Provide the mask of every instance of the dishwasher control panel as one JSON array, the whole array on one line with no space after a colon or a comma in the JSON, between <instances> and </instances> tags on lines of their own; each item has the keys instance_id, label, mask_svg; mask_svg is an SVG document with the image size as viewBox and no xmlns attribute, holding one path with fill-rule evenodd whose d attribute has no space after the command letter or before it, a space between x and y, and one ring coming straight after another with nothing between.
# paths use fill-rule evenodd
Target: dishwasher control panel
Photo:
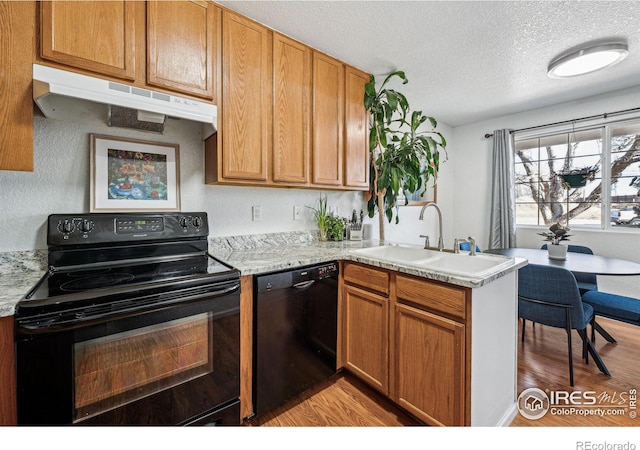
<instances>
[{"instance_id":1,"label":"dishwasher control panel","mask_svg":"<svg viewBox=\"0 0 640 450\"><path fill-rule=\"evenodd\" d=\"M338 274L338 267L337 263L327 263L329 264L320 265L302 269L293 272L293 282L294 284L305 281L312 280L318 280L326 278Z\"/></svg>"},{"instance_id":2,"label":"dishwasher control panel","mask_svg":"<svg viewBox=\"0 0 640 450\"><path fill-rule=\"evenodd\" d=\"M339 271L337 261L305 267L280 272L265 274L255 276L256 285L258 294L279 289L283 289L295 286L305 285L309 282L337 276Z\"/></svg>"}]
</instances>

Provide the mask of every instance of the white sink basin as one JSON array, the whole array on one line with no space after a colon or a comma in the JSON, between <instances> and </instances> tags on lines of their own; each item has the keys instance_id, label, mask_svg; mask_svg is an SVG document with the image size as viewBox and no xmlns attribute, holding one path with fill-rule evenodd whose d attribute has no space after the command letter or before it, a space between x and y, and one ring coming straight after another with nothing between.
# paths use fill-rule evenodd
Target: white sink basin
<instances>
[{"instance_id":1,"label":"white sink basin","mask_svg":"<svg viewBox=\"0 0 640 450\"><path fill-rule=\"evenodd\" d=\"M382 261L418 268L440 273L473 278L483 278L500 271L514 264L516 260L502 256L479 253L471 257L468 252L454 253L426 250L417 246L399 246L384 246L353 250L353 254Z\"/></svg>"},{"instance_id":2,"label":"white sink basin","mask_svg":"<svg viewBox=\"0 0 640 450\"><path fill-rule=\"evenodd\" d=\"M471 257L468 252L457 254L440 252L439 256L435 258L423 261L412 261L410 265L415 265L420 267L438 272L474 278L482 278L498 272L514 264L514 259L496 255L489 255L477 254Z\"/></svg>"},{"instance_id":3,"label":"white sink basin","mask_svg":"<svg viewBox=\"0 0 640 450\"><path fill-rule=\"evenodd\" d=\"M430 250L426 250L420 247L415 246L397 245L387 245L383 246L365 248L351 251L354 254L379 260L404 263L422 261L426 262L438 256L440 252Z\"/></svg>"}]
</instances>

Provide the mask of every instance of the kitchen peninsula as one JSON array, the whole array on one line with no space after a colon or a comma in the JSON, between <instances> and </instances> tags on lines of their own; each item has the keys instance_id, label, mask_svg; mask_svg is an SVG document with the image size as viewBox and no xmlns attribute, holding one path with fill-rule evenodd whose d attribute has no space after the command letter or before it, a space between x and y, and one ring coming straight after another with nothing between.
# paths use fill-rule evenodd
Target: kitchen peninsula
<instances>
[{"instance_id":1,"label":"kitchen peninsula","mask_svg":"<svg viewBox=\"0 0 640 450\"><path fill-rule=\"evenodd\" d=\"M259 235L209 239L209 249L212 255L240 270L244 296L251 304L253 275L283 270L322 262L340 261L340 273L338 339L338 368L345 368L406 409L425 423L449 425L493 426L508 425L516 413L516 343L517 305L516 301L517 269L525 264L524 260L502 260L497 271L479 278L448 274L396 262L389 262L357 252L364 249L380 247L379 241L317 242L313 232L290 232ZM380 301L381 309L376 309L380 320L357 325L359 331L368 326L368 332L377 337L384 360L377 360L378 367L370 367L358 359L361 355L349 327L356 326L359 306L372 305L371 299ZM16 293L15 277L35 282L43 272L31 271L0 275L0 285L15 287L0 294L0 310L6 321L12 315L15 304L33 284L25 280L23 292ZM242 378L244 389L243 418L251 411L250 368L245 367ZM242 322L241 331L245 340L243 361L250 360L251 348L247 322ZM412 375L432 372L436 377L428 380ZM443 398L425 399L423 393L433 391ZM417 397L412 397L411 385L416 385ZM372 274L373 278L358 278L361 273ZM433 345L428 342L429 337L437 340ZM472 258L464 253L455 257ZM376 284L379 279L387 280L381 285ZM432 381L446 385L429 385Z\"/></svg>"},{"instance_id":2,"label":"kitchen peninsula","mask_svg":"<svg viewBox=\"0 0 640 450\"><path fill-rule=\"evenodd\" d=\"M335 260L340 261L340 272L338 336L338 367L344 367L426 423L437 425L500 426L509 424L516 413L517 333L517 269L527 264L524 259L501 261L498 270L479 278L451 274L359 254L359 250L381 246L379 241L317 242L312 235L304 232L295 232L246 237L210 239L210 251L217 257L239 269L246 286L250 288L253 275L278 271ZM379 321L355 324L359 306L370 307L376 303L380 307L370 310ZM370 332L372 340L366 340L366 348L358 348L351 332L357 326L358 332ZM409 371L434 372L434 379L414 378ZM374 363L357 360L367 351L372 351ZM417 387L416 398L408 391L413 383ZM437 339L432 346L417 339ZM430 391L443 397L435 399L426 397ZM435 409L424 411L425 404L434 405ZM428 385L442 381L447 385ZM463 252L459 258L471 257ZM379 342L380 348L375 348L374 342ZM358 273L365 275L358 280Z\"/></svg>"}]
</instances>

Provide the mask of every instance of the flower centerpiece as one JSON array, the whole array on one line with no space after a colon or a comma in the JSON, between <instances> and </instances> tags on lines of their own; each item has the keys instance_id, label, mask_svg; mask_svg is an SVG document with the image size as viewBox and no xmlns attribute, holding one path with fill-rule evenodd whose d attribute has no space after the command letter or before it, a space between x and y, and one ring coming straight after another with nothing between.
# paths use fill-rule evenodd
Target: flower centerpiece
<instances>
[{"instance_id":1,"label":"flower centerpiece","mask_svg":"<svg viewBox=\"0 0 640 450\"><path fill-rule=\"evenodd\" d=\"M543 232L537 234L544 236L546 241L550 241L552 245L548 245L547 248L549 254L549 258L554 259L566 259L566 255L568 247L564 244L561 244L561 241L569 240L569 234L570 228L565 227L558 223L555 223L550 226L549 231Z\"/></svg>"}]
</instances>

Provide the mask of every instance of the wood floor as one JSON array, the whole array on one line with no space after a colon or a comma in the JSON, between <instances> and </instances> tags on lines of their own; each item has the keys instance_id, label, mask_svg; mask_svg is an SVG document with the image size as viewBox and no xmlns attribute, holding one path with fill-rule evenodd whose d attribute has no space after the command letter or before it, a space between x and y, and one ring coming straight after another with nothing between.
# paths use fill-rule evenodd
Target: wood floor
<instances>
[{"instance_id":1,"label":"wood floor","mask_svg":"<svg viewBox=\"0 0 640 450\"><path fill-rule=\"evenodd\" d=\"M528 322L524 342L518 342L518 394L527 388L536 387L543 390L557 391L562 390L572 392L583 391L595 391L597 396L607 394L611 397L609 403L614 407L625 398L622 408L629 405L628 392L633 389L640 390L640 327L600 318L597 321L617 340L618 344L610 344L596 332L596 348L612 376L610 379L600 372L591 358L588 365L581 361L581 342L576 332L572 334L574 370L574 387L570 387L568 364L566 332L561 329L536 325L535 329ZM631 418L628 409L625 415L586 416L575 414L564 416L548 414L537 420L530 420L518 414L511 425L520 426L640 426L640 418Z\"/></svg>"},{"instance_id":2,"label":"wood floor","mask_svg":"<svg viewBox=\"0 0 640 450\"><path fill-rule=\"evenodd\" d=\"M586 365L581 360L581 345L577 333L572 334L573 344L575 385L572 389L569 384L566 333L560 329L538 325L534 328L528 322L525 342L518 341L518 394L527 388L536 387L543 390L592 391L609 394L614 402L620 401L622 393L628 393L630 389L640 390L640 327L600 318L599 323L617 339L618 344L609 344L598 334L596 338L596 347L612 375L610 379L601 374L592 360ZM368 427L420 425L415 420L385 398L349 374L341 373L261 418L254 418L251 424L262 426L343 426ZM530 420L518 414L510 426L640 426L640 418L630 418L628 409L624 416L584 416L575 414L563 416L548 414L538 420Z\"/></svg>"},{"instance_id":3,"label":"wood floor","mask_svg":"<svg viewBox=\"0 0 640 450\"><path fill-rule=\"evenodd\" d=\"M254 419L252 425L269 426L337 426L346 427L353 426L364 427L371 426L375 427L394 426L421 425L384 397L348 373L340 373L299 396L288 403L258 419Z\"/></svg>"}]
</instances>

